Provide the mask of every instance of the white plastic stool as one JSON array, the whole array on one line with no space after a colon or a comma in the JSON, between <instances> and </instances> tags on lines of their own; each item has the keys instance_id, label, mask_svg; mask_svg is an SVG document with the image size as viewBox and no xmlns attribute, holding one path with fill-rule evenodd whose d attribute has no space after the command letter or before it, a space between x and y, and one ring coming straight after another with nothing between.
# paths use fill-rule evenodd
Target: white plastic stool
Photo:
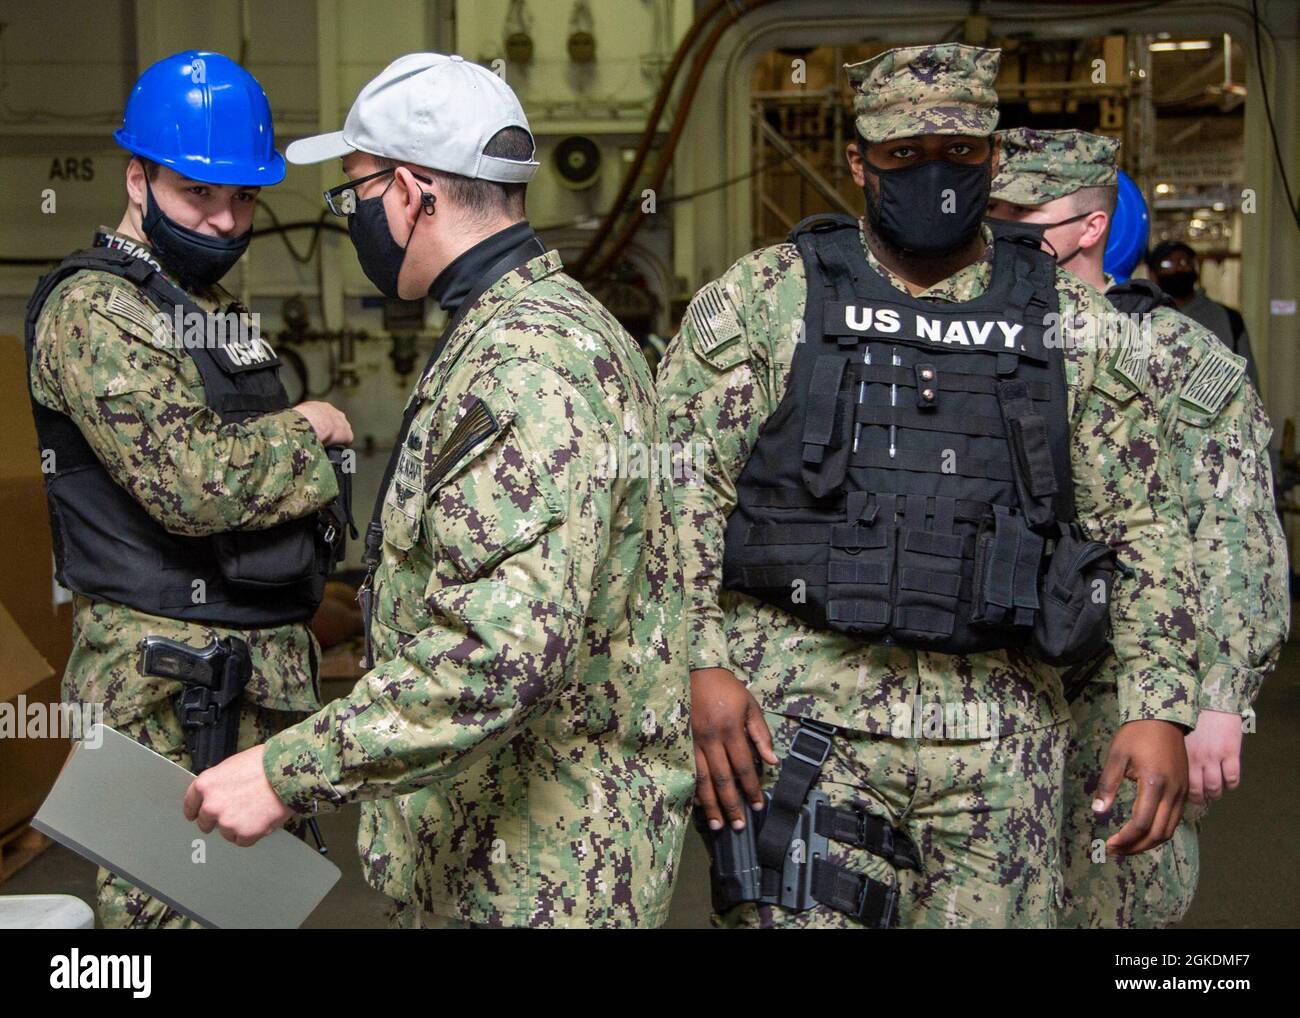
<instances>
[{"instance_id":1,"label":"white plastic stool","mask_svg":"<svg viewBox=\"0 0 1300 1018\"><path fill-rule=\"evenodd\" d=\"M89 905L75 896L62 894L42 894L38 895L0 895L0 929L94 929L94 913Z\"/></svg>"}]
</instances>

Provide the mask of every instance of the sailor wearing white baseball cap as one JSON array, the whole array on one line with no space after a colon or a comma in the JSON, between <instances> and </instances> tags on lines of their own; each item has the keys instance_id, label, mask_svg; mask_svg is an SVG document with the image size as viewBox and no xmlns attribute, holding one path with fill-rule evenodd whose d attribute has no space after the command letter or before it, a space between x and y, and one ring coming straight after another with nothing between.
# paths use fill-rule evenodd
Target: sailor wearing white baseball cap
<instances>
[{"instance_id":1,"label":"sailor wearing white baseball cap","mask_svg":"<svg viewBox=\"0 0 1300 1018\"><path fill-rule=\"evenodd\" d=\"M358 851L370 884L394 900L391 920L397 926L657 926L665 921L694 786L682 565L672 519L673 470L645 470L640 451L668 448L649 367L633 339L540 242L522 215L535 145L511 90L487 72L455 58L424 54L401 58L362 91L341 132L289 146L289 160L340 158L350 181L327 196L331 208L348 216L362 266L384 292L413 298L429 291L452 315L406 406L366 534L362 602L368 673L349 694L252 752L200 776L205 813L227 838L249 845L289 815L323 803L362 802Z\"/></svg>"},{"instance_id":2,"label":"sailor wearing white baseball cap","mask_svg":"<svg viewBox=\"0 0 1300 1018\"><path fill-rule=\"evenodd\" d=\"M288 159L295 164L317 163L360 151L471 178L508 183L527 183L540 165L535 160L500 158L484 151L497 132L510 126L530 130L523 109L510 87L494 73L457 55L418 53L399 57L361 90L341 130L296 141L288 149Z\"/></svg>"},{"instance_id":3,"label":"sailor wearing white baseball cap","mask_svg":"<svg viewBox=\"0 0 1300 1018\"><path fill-rule=\"evenodd\" d=\"M354 103L341 130L296 141L285 152L292 164L311 164L339 157L349 180L325 193L327 205L336 215L349 217L349 231L364 273L385 296L413 299L431 291L448 307L442 272L468 250L510 226L523 226L507 239L517 244L536 238L523 221L525 186L536 172L535 143L523 110L511 88L495 74L454 54L418 53L400 57L363 88ZM485 267L505 252L493 244L493 258L460 269ZM400 246L393 238L404 234L407 242Z\"/></svg>"}]
</instances>

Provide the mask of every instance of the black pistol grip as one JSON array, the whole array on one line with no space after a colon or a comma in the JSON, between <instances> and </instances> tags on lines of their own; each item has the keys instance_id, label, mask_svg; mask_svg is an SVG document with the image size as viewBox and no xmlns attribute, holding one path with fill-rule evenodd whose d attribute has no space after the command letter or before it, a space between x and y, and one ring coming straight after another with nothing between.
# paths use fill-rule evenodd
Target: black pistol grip
<instances>
[{"instance_id":1,"label":"black pistol grip","mask_svg":"<svg viewBox=\"0 0 1300 1018\"><path fill-rule=\"evenodd\" d=\"M142 675L153 676L175 679L191 685L200 685L214 689L219 679L215 672L215 666L220 650L220 643L214 639L207 647L199 648L166 638L155 636L147 636L142 640L139 668Z\"/></svg>"}]
</instances>

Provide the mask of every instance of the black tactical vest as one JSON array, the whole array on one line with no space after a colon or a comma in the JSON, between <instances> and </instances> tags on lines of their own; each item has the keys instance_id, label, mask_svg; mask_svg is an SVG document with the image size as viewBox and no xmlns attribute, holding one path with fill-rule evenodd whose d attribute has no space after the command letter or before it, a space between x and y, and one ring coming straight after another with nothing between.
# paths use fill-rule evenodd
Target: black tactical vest
<instances>
[{"instance_id":1,"label":"black tactical vest","mask_svg":"<svg viewBox=\"0 0 1300 1018\"><path fill-rule=\"evenodd\" d=\"M1023 645L1039 617L1040 581L1053 545L1074 519L1063 351L1044 343L1045 318L1058 312L1054 261L1031 240L999 239L994 244L991 282L985 295L961 304L920 301L896 289L868 266L855 221L839 216L806 220L793 232L808 276L806 312L784 399L766 423L738 482L738 503L727 524L723 585L770 603L819 628L845 632L869 643L892 643L954 654Z\"/></svg>"},{"instance_id":2,"label":"black tactical vest","mask_svg":"<svg viewBox=\"0 0 1300 1018\"><path fill-rule=\"evenodd\" d=\"M72 419L37 402L33 395L32 404L40 449L53 453L53 469L45 478L58 582L77 593L167 618L240 628L278 625L309 620L320 602L331 561L331 546L319 529L318 514L259 531L235 531L204 537L183 536L166 532L106 471ZM205 330L203 335L174 338L194 360L202 378L206 402L224 423L237 423L288 407L288 398L278 376L279 359L261 338L217 343ZM148 305L175 322L175 313L202 316L180 320L212 326L215 321L167 277L145 249L125 250L99 246L74 253L40 280L26 310L25 343L30 376L38 319L50 294L61 281L82 270L108 271L131 282ZM112 242L101 233L96 244Z\"/></svg>"},{"instance_id":3,"label":"black tactical vest","mask_svg":"<svg viewBox=\"0 0 1300 1018\"><path fill-rule=\"evenodd\" d=\"M1175 307L1173 300L1152 281L1143 279L1130 279L1127 283L1113 285L1107 290L1105 296L1116 309L1127 314L1144 314L1149 313L1162 306Z\"/></svg>"}]
</instances>

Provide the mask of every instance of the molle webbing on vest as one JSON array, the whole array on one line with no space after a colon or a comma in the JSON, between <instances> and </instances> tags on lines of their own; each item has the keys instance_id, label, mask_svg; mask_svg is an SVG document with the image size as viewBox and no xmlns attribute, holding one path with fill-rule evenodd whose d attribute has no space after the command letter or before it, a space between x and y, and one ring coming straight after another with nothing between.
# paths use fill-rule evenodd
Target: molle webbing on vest
<instances>
[{"instance_id":1,"label":"molle webbing on vest","mask_svg":"<svg viewBox=\"0 0 1300 1018\"><path fill-rule=\"evenodd\" d=\"M1039 609L1038 583L1055 534L1075 519L1062 351L1043 342L1049 317L1057 312L1054 262L1030 243L1012 238L995 241L991 281L986 294L962 304L917 300L894 288L868 265L854 221L834 216L799 226L793 235L809 278L803 340L797 347L785 396L765 426L738 482L738 504L727 524L723 586L760 598L819 628L842 631L867 642L892 642L955 654L1022 645Z\"/></svg>"}]
</instances>

